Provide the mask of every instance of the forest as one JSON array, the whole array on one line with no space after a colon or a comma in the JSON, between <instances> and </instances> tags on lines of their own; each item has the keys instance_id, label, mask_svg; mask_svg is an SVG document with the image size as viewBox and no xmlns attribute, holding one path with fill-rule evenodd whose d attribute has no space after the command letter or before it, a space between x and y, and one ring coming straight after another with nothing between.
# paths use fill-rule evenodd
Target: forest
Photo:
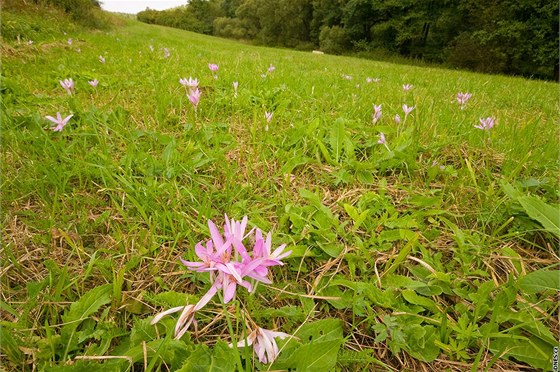
<instances>
[{"instance_id":1,"label":"forest","mask_svg":"<svg viewBox=\"0 0 560 372\"><path fill-rule=\"evenodd\" d=\"M551 0L327 0L190 0L187 5L164 11L147 9L137 14L138 21L168 26L221 37L252 41L257 44L303 50L319 49L329 54L352 54L362 56L397 55L412 59L480 72L516 75L558 81L558 3Z\"/></svg>"}]
</instances>

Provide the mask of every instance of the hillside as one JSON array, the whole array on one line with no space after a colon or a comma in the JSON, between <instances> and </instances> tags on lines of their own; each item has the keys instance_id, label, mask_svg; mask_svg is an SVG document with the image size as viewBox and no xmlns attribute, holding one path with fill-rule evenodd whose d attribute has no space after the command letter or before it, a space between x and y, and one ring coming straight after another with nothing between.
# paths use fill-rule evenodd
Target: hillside
<instances>
[{"instance_id":1,"label":"hillside","mask_svg":"<svg viewBox=\"0 0 560 372\"><path fill-rule=\"evenodd\" d=\"M360 370L507 370L552 369L553 348L558 342L558 248L560 229L558 206L558 84L524 79L399 65L349 58L252 46L198 34L127 20L110 31L89 31L61 15L56 26L32 13L3 12L2 22L15 19L42 26L31 37L4 39L2 46L2 206L3 212L1 364L8 370L210 370ZM253 334L255 347L227 347ZM224 215L239 221L248 216L247 228L225 219ZM187 87L188 78L198 79L198 89ZM169 308L179 312L162 317L153 317ZM287 335L259 333L257 326Z\"/></svg>"}]
</instances>

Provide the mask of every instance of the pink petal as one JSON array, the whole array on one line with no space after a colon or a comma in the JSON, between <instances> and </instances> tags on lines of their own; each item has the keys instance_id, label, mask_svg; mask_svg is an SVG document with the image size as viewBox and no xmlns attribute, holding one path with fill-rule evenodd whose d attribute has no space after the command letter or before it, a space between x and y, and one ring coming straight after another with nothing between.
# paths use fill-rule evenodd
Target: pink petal
<instances>
[{"instance_id":1,"label":"pink petal","mask_svg":"<svg viewBox=\"0 0 560 372\"><path fill-rule=\"evenodd\" d=\"M66 125L69 120L73 117L73 114L72 114L68 116L63 120L62 119L62 124L65 125Z\"/></svg>"},{"instance_id":2,"label":"pink petal","mask_svg":"<svg viewBox=\"0 0 560 372\"><path fill-rule=\"evenodd\" d=\"M223 239L216 226L211 220L208 220L208 224L210 231L212 239L216 245L216 249L218 249L225 244L224 243Z\"/></svg>"},{"instance_id":3,"label":"pink petal","mask_svg":"<svg viewBox=\"0 0 560 372\"><path fill-rule=\"evenodd\" d=\"M163 312L159 313L154 317L150 323L152 325L153 325L159 322L164 316L180 311L184 309L184 306L178 306L180 307L175 307L167 310Z\"/></svg>"},{"instance_id":4,"label":"pink petal","mask_svg":"<svg viewBox=\"0 0 560 372\"><path fill-rule=\"evenodd\" d=\"M217 291L216 285L212 285L209 290L198 302L194 307L194 311L197 311L204 307L211 299L215 294Z\"/></svg>"},{"instance_id":5,"label":"pink petal","mask_svg":"<svg viewBox=\"0 0 560 372\"><path fill-rule=\"evenodd\" d=\"M55 118L51 116L46 116L44 117L54 123L58 124L58 120Z\"/></svg>"},{"instance_id":6,"label":"pink petal","mask_svg":"<svg viewBox=\"0 0 560 372\"><path fill-rule=\"evenodd\" d=\"M230 282L224 289L224 303L227 303L235 296L237 284L236 282Z\"/></svg>"}]
</instances>

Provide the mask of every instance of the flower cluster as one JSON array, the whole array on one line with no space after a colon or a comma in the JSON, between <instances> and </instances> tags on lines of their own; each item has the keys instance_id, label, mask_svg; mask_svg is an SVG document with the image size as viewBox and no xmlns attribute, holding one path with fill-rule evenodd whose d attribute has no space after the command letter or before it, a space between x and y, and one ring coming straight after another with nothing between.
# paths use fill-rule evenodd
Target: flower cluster
<instances>
[{"instance_id":1,"label":"flower cluster","mask_svg":"<svg viewBox=\"0 0 560 372\"><path fill-rule=\"evenodd\" d=\"M481 118L479 119L480 125L476 125L473 127L483 130L490 130L495 124L495 118L493 117L488 117L486 118Z\"/></svg>"},{"instance_id":2,"label":"flower cluster","mask_svg":"<svg viewBox=\"0 0 560 372\"><path fill-rule=\"evenodd\" d=\"M179 79L180 84L186 88L188 92L187 93L188 98L189 100L193 105L195 109L196 110L200 100L201 94L201 93L198 87L199 83L198 79L192 79L190 76L189 79L183 78Z\"/></svg>"},{"instance_id":3,"label":"flower cluster","mask_svg":"<svg viewBox=\"0 0 560 372\"><path fill-rule=\"evenodd\" d=\"M209 303L218 291L222 291L223 302L228 303L235 297L237 286L241 286L252 292L254 288L252 282L273 283L269 277L269 267L283 265L282 259L290 255L291 251L284 252L286 245L282 245L273 250L271 233L264 235L260 229L255 228L245 233L248 221L246 216L240 221L229 219L226 214L223 235L218 229L214 222L208 221L211 238L205 242L199 242L195 247L195 253L200 261L188 261L181 259L182 263L190 270L198 272L209 273L212 284L207 293L195 305L191 304L170 309L155 316L151 323L155 325L163 316L177 312L182 311L176 324L174 335L176 339L181 338L192 324L196 324L195 313ZM246 341L239 342L238 346L249 345L253 344L255 351L263 363L272 362L278 354L278 349L273 337L287 337L284 333L270 331L254 326L253 330ZM250 252L247 248L245 242L249 236L253 236L254 243Z\"/></svg>"},{"instance_id":4,"label":"flower cluster","mask_svg":"<svg viewBox=\"0 0 560 372\"><path fill-rule=\"evenodd\" d=\"M456 99L457 101L461 106L462 111L465 107L468 101L472 96L472 94L467 92L465 93L459 92L458 94L457 92Z\"/></svg>"}]
</instances>

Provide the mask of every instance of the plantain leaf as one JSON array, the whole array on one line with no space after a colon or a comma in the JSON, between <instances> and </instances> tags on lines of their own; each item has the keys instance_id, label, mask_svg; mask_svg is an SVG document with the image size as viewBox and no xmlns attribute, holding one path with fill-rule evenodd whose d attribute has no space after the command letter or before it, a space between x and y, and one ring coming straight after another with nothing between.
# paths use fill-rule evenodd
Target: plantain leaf
<instances>
[{"instance_id":1,"label":"plantain leaf","mask_svg":"<svg viewBox=\"0 0 560 372\"><path fill-rule=\"evenodd\" d=\"M345 144L345 137L346 139L344 120L340 119L337 119L334 124L331 128L330 133L330 145L333 151L334 156L334 160L336 163L340 163L343 147Z\"/></svg>"},{"instance_id":2,"label":"plantain leaf","mask_svg":"<svg viewBox=\"0 0 560 372\"><path fill-rule=\"evenodd\" d=\"M538 222L543 226L545 230L550 232L560 237L560 210L556 207L547 204L538 198L529 196L524 196L517 199L522 206L529 217Z\"/></svg>"},{"instance_id":3,"label":"plantain leaf","mask_svg":"<svg viewBox=\"0 0 560 372\"><path fill-rule=\"evenodd\" d=\"M560 270L549 270L543 269L536 271L532 272L518 279L518 284L521 289L525 292L529 294L533 294L538 292L553 289L551 290L560 291Z\"/></svg>"}]
</instances>

